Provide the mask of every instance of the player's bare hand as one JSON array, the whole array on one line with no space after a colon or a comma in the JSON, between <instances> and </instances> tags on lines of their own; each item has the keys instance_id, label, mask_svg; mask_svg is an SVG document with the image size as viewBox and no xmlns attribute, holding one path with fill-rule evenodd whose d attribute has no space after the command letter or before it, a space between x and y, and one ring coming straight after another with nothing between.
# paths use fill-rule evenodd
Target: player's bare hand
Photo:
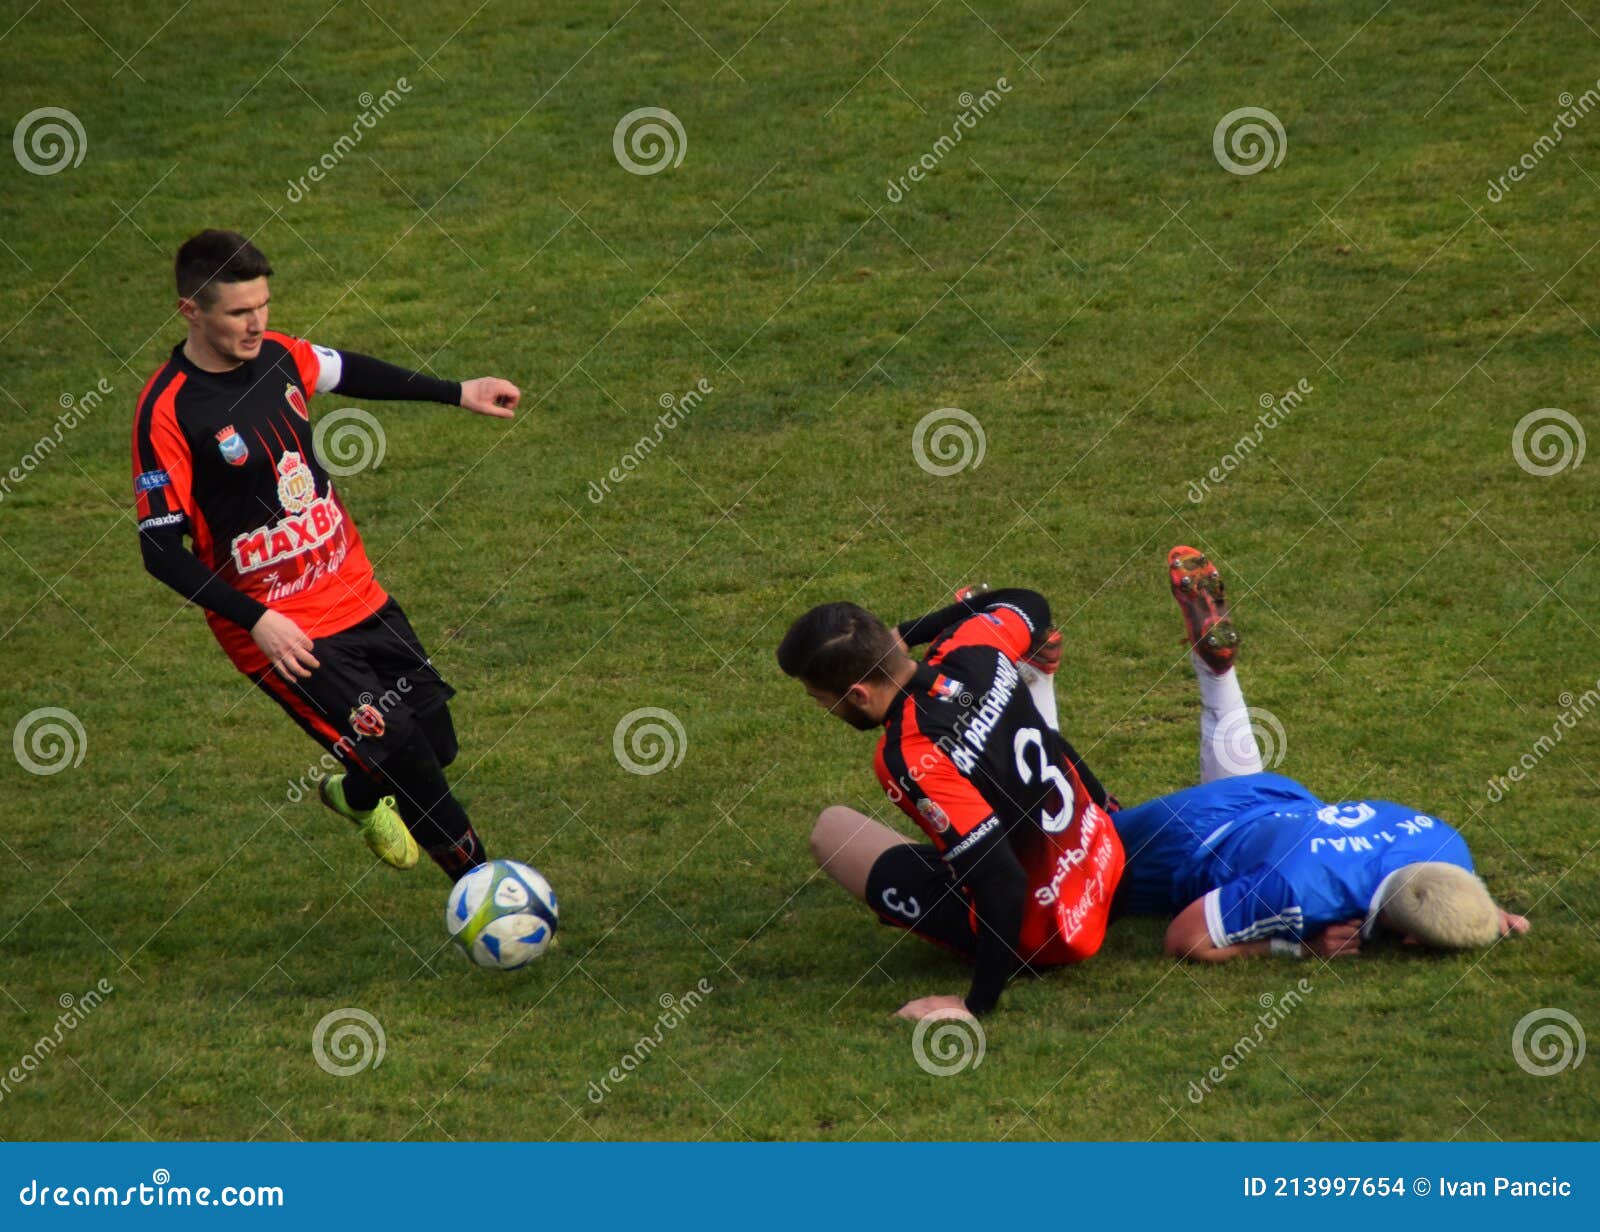
<instances>
[{"instance_id":1,"label":"player's bare hand","mask_svg":"<svg viewBox=\"0 0 1600 1232\"><path fill-rule=\"evenodd\" d=\"M513 417L514 411L520 400L520 389L510 382L497 377L483 377L462 382L461 406L473 412L498 418L508 419Z\"/></svg>"},{"instance_id":2,"label":"player's bare hand","mask_svg":"<svg viewBox=\"0 0 1600 1232\"><path fill-rule=\"evenodd\" d=\"M1501 910L1501 935L1506 936L1516 934L1522 934L1528 932L1530 927L1529 922L1525 917Z\"/></svg>"},{"instance_id":3,"label":"player's bare hand","mask_svg":"<svg viewBox=\"0 0 1600 1232\"><path fill-rule=\"evenodd\" d=\"M1058 670L1062 656L1062 639L1057 629L1051 627L1037 646L1025 656L1025 661L1039 670L1052 674Z\"/></svg>"},{"instance_id":4,"label":"player's bare hand","mask_svg":"<svg viewBox=\"0 0 1600 1232\"><path fill-rule=\"evenodd\" d=\"M281 676L292 683L295 679L307 677L321 665L313 652L313 641L294 620L269 608L258 620L251 630L252 639Z\"/></svg>"},{"instance_id":5,"label":"player's bare hand","mask_svg":"<svg viewBox=\"0 0 1600 1232\"><path fill-rule=\"evenodd\" d=\"M909 1001L896 1012L897 1017L915 1021L927 1018L958 1018L969 1019L973 1018L962 997L946 995L932 995Z\"/></svg>"},{"instance_id":6,"label":"player's bare hand","mask_svg":"<svg viewBox=\"0 0 1600 1232\"><path fill-rule=\"evenodd\" d=\"M1361 945L1361 930L1364 922L1360 918L1328 925L1321 932L1310 938L1304 943L1312 955L1327 959L1338 957L1359 955Z\"/></svg>"}]
</instances>

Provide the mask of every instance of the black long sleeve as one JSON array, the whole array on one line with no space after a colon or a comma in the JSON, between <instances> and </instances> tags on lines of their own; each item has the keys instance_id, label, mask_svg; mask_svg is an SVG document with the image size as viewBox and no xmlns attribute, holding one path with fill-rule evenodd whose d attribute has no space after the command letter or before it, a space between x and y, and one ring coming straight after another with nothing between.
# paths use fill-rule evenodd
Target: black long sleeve
<instances>
[{"instance_id":1,"label":"black long sleeve","mask_svg":"<svg viewBox=\"0 0 1600 1232\"><path fill-rule=\"evenodd\" d=\"M970 892L977 917L978 937L971 985L965 999L968 1010L977 1017L994 1010L1005 987L1020 967L1018 949L1028 886L1027 876L1003 832L997 831L990 839L949 862L958 882Z\"/></svg>"},{"instance_id":2,"label":"black long sleeve","mask_svg":"<svg viewBox=\"0 0 1600 1232\"><path fill-rule=\"evenodd\" d=\"M426 401L460 405L461 384L420 373L359 353L340 350L342 365L339 380L333 391L364 399Z\"/></svg>"},{"instance_id":3,"label":"black long sleeve","mask_svg":"<svg viewBox=\"0 0 1600 1232\"><path fill-rule=\"evenodd\" d=\"M969 616L1003 606L1009 606L1021 611L1035 631L1035 641L1043 638L1050 625L1050 608L1047 600L1036 592L1021 588L1009 588L982 592L923 616L901 622L896 628L908 646L922 645L935 639L940 633Z\"/></svg>"},{"instance_id":4,"label":"black long sleeve","mask_svg":"<svg viewBox=\"0 0 1600 1232\"><path fill-rule=\"evenodd\" d=\"M187 600L218 614L247 630L251 629L268 609L258 601L233 587L211 572L184 543L181 532L174 529L141 531L140 536L141 553L146 571Z\"/></svg>"}]
</instances>

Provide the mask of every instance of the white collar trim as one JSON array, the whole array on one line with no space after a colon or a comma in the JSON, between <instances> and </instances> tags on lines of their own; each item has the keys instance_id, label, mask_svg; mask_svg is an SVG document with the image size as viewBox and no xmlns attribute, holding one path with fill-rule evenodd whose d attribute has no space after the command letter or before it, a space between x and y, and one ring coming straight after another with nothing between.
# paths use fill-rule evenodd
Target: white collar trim
<instances>
[{"instance_id":1,"label":"white collar trim","mask_svg":"<svg viewBox=\"0 0 1600 1232\"><path fill-rule=\"evenodd\" d=\"M1369 904L1366 917L1361 930L1361 937L1365 939L1371 936L1376 928L1379 915L1386 899L1391 882L1402 869L1395 869L1386 875L1376 889Z\"/></svg>"}]
</instances>

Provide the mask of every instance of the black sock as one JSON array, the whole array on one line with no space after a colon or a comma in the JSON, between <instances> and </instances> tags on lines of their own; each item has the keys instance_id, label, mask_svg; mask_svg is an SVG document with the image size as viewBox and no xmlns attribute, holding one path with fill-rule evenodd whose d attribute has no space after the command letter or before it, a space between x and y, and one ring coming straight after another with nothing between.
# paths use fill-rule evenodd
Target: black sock
<instances>
[{"instance_id":1,"label":"black sock","mask_svg":"<svg viewBox=\"0 0 1600 1232\"><path fill-rule=\"evenodd\" d=\"M419 728L401 746L392 749L384 764L384 774L395 795L399 811L413 837L447 875L456 880L487 859L484 848L460 802L452 795L431 745Z\"/></svg>"},{"instance_id":2,"label":"black sock","mask_svg":"<svg viewBox=\"0 0 1600 1232\"><path fill-rule=\"evenodd\" d=\"M359 767L352 766L346 775L343 785L344 798L351 808L360 811L367 811L377 806L382 794L381 788L375 780Z\"/></svg>"},{"instance_id":3,"label":"black sock","mask_svg":"<svg viewBox=\"0 0 1600 1232\"><path fill-rule=\"evenodd\" d=\"M464 833L456 842L437 848L426 848L428 854L452 881L458 881L469 872L487 862L488 857L481 840L469 822Z\"/></svg>"}]
</instances>

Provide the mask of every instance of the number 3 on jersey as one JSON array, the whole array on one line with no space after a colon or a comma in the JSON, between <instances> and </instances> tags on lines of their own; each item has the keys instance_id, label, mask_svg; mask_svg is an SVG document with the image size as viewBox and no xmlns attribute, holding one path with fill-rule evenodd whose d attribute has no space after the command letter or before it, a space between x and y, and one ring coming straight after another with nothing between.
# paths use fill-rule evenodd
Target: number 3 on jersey
<instances>
[{"instance_id":1,"label":"number 3 on jersey","mask_svg":"<svg viewBox=\"0 0 1600 1232\"><path fill-rule=\"evenodd\" d=\"M1024 785L1032 785L1037 777L1054 787L1063 803L1059 811L1051 813L1047 806L1040 812L1039 824L1046 833L1059 833L1070 824L1074 811L1074 793L1071 784L1057 765L1053 764L1046 754L1042 734L1038 728L1029 727L1018 730L1014 739L1014 752L1017 771ZM1029 758L1030 750L1036 755L1036 761Z\"/></svg>"}]
</instances>

